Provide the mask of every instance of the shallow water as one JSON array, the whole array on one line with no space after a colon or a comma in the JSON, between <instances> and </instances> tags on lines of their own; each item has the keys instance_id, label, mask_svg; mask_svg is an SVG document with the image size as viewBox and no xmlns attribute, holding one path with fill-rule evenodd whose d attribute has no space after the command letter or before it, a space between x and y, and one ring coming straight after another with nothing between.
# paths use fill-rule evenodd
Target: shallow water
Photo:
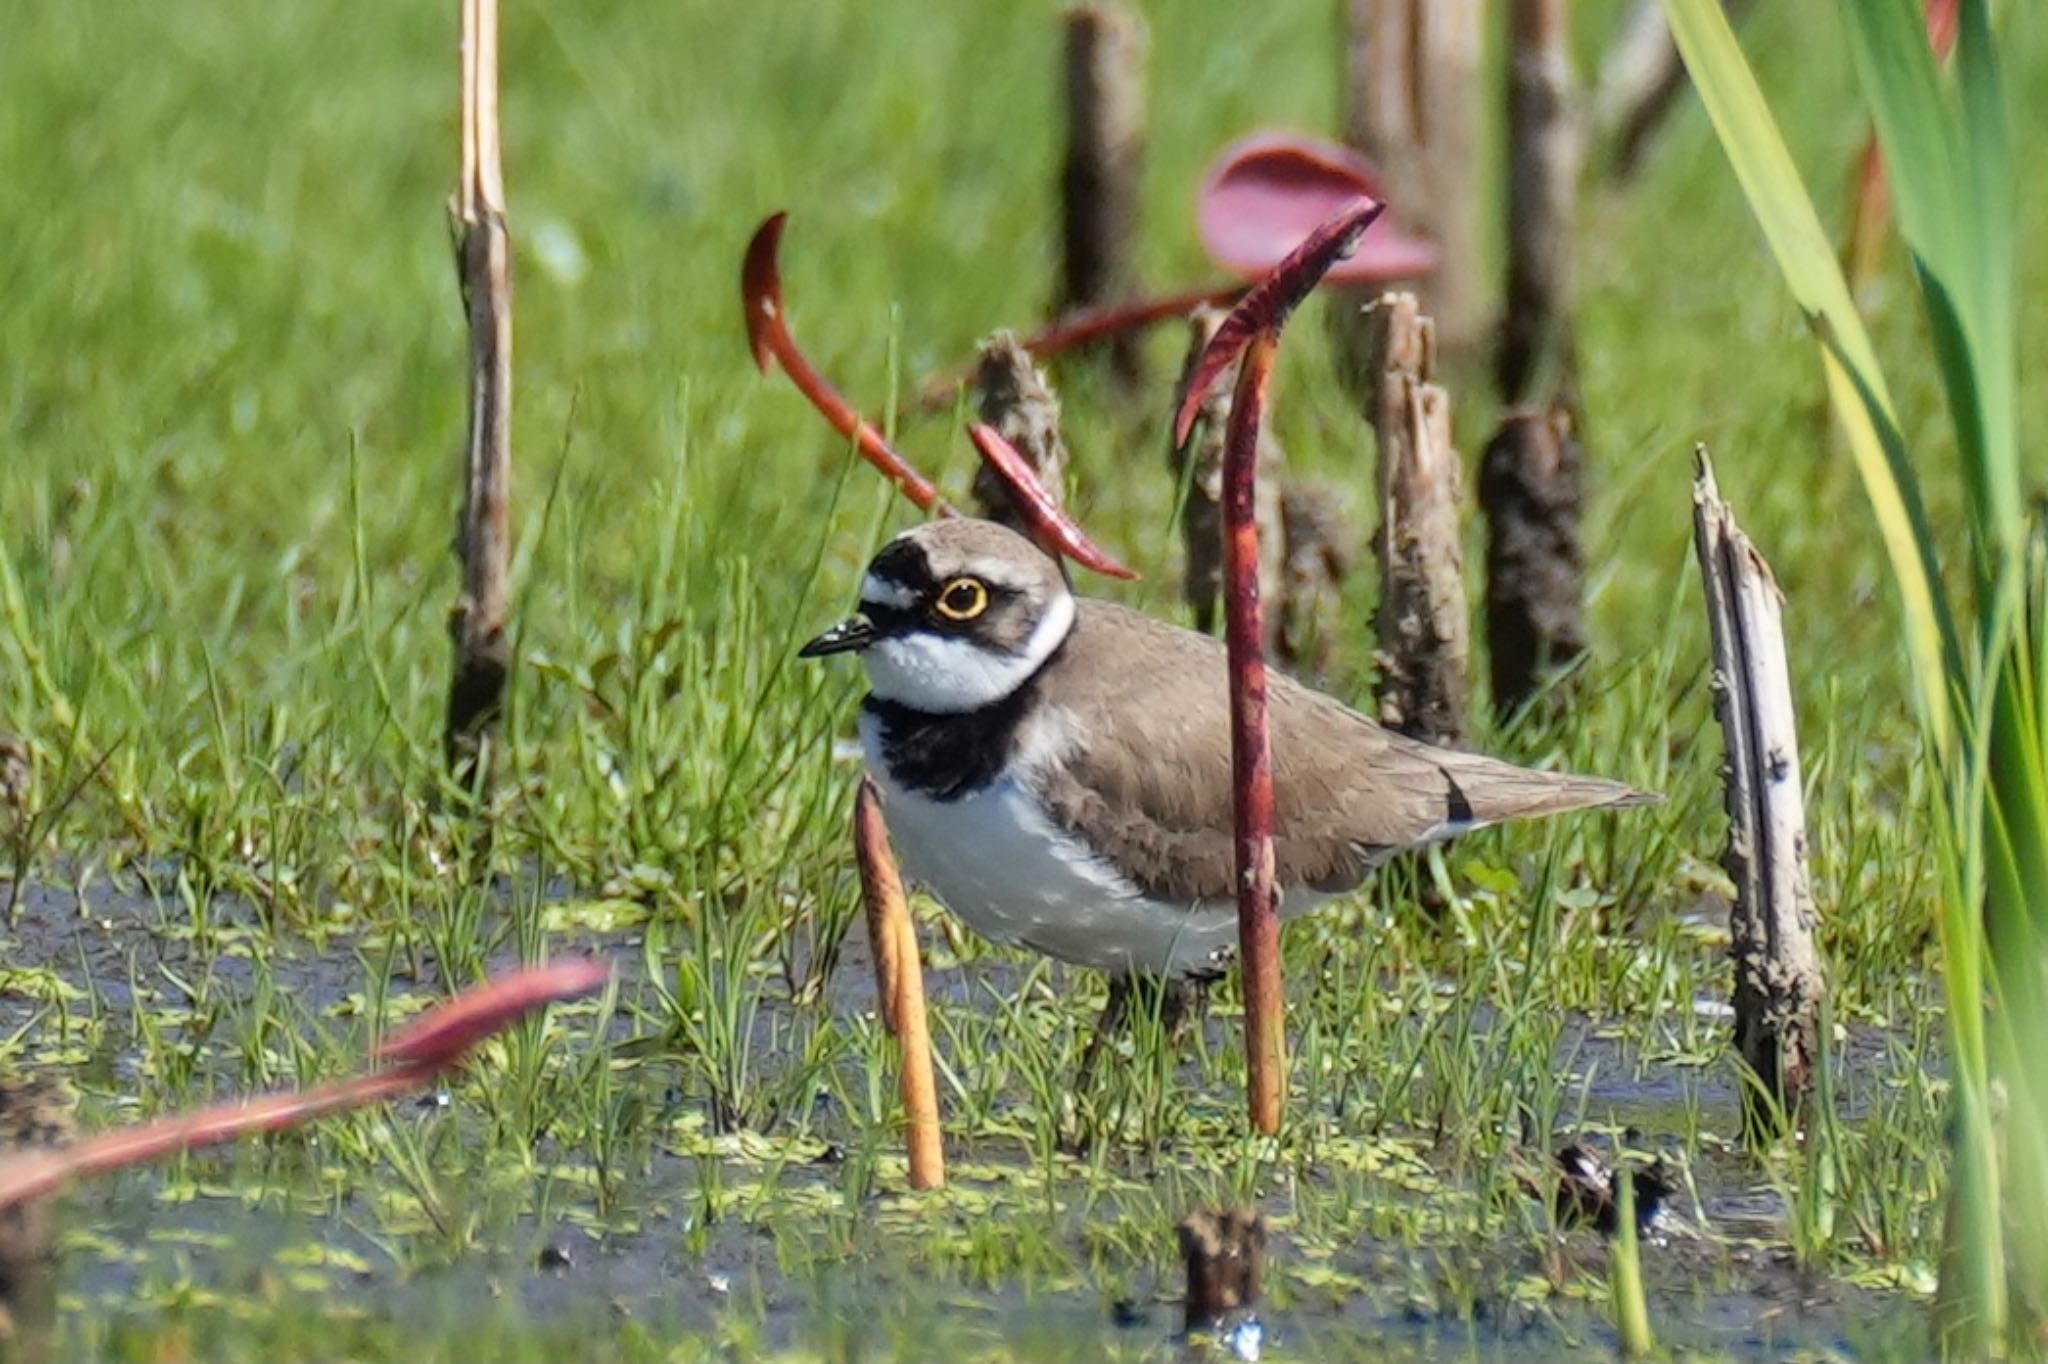
<instances>
[{"instance_id":1,"label":"shallow water","mask_svg":"<svg viewBox=\"0 0 2048 1364\"><path fill-rule=\"evenodd\" d=\"M317 1130L285 1157L250 1149L194 1157L76 1189L65 1198L61 1274L69 1340L106 1341L109 1328L270 1314L456 1340L481 1330L593 1343L632 1327L743 1355L777 1349L832 1357L1157 1358L1180 1352L1179 1272L1160 1254L1104 1260L1091 1232L1128 1206L1117 1188L1068 1205L1029 1168L969 1153L946 1194L922 1199L848 1189L842 1158L822 1139L787 1147L712 1136L670 1095L673 1132L601 1213L578 1151L537 1151L533 1169L475 1190L444 1182L442 1216L470 1220L483 1236L442 1236L418 1199L374 1179L340 1193L309 1175L324 1163ZM97 884L80 900L57 886L29 887L16 925L0 932L0 1064L66 1070L94 1094L152 1087L131 1022L147 1013L175 1038L219 1000L239 1000L256 984L259 951L274 985L306 1018L351 1018L378 956L343 938L325 946L270 935L248 906L215 906L205 934L145 887ZM1604 1251L1592 1232L1573 1233L1553 1266L1518 1245L1431 1247L1364 1233L1341 1247L1299 1245L1287 1231L1307 1180L1262 1202L1276 1227L1262 1317L1267 1358L1567 1358L1614 1347L1605 1307L1569 1285L1601 1277ZM1653 1318L1666 1345L1719 1358L1914 1358L1924 1353L1924 1314L1912 1296L1804 1277L1784 1250L1783 1200L1741 1156L1705 1141L1690 1156L1670 1231L1644 1247ZM1693 1122L1721 1134L1734 1130L1738 1100L1724 1068L1646 1062L1593 1019L1571 1019L1558 1050L1558 1069L1582 1082L1584 1111L1650 1149L1673 1146ZM907 1251L951 1237L1045 1237L1065 1263L1037 1276L928 1275ZM1017 983L1015 966L987 962L932 971L930 993L965 1008ZM857 924L828 991L828 1008L858 1013L870 1002L870 962ZM200 1077L239 1088L227 1047L198 1060ZM609 933L628 995L639 987L637 950ZM1124 1188L1142 1193L1159 1175L1142 1163L1118 1171ZM431 996L438 984L396 972L391 994ZM1865 1037L1846 1051L1849 1071L1882 1043ZM723 1212L707 1218L706 1188L721 1190ZM422 1113L446 1101L432 1094L407 1103Z\"/></svg>"}]
</instances>

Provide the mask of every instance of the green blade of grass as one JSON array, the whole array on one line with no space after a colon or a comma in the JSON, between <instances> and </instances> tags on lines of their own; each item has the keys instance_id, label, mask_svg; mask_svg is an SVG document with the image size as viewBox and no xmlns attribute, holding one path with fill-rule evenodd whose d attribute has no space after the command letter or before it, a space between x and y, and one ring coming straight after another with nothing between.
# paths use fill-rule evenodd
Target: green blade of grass
<instances>
[{"instance_id":1,"label":"green blade of grass","mask_svg":"<svg viewBox=\"0 0 2048 1364\"><path fill-rule=\"evenodd\" d=\"M1952 616L1939 579L1931 531L1884 377L1831 246L1768 107L1721 8L1711 0L1664 0L1664 7L1682 57L1787 285L1822 342L1829 389L1871 505L1901 594L1907 642L1920 707L1938 752L1948 752L1953 728L1944 677L1955 675L1961 661Z\"/></svg>"},{"instance_id":2,"label":"green blade of grass","mask_svg":"<svg viewBox=\"0 0 2048 1364\"><path fill-rule=\"evenodd\" d=\"M2013 419L2014 307L2012 200L2003 103L1984 0L1961 4L1954 90L1944 88L1917 0L1845 0L1840 9L1878 134L1902 232L1919 272L1973 506L1980 593L1990 591L1998 562L2018 554L2025 529Z\"/></svg>"}]
</instances>

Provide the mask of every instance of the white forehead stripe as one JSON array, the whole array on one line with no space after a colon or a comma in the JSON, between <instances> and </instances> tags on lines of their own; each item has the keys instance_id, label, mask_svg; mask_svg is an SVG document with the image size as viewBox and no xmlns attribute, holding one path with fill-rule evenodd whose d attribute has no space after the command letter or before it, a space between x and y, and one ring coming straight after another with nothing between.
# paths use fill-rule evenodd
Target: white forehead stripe
<instances>
[{"instance_id":1,"label":"white forehead stripe","mask_svg":"<svg viewBox=\"0 0 2048 1364\"><path fill-rule=\"evenodd\" d=\"M1072 596L1062 590L1052 600L1020 653L1013 655L992 651L965 638L920 629L875 642L861 653L874 697L930 714L952 714L976 710L1003 699L1029 679L1065 639L1073 625L1076 609Z\"/></svg>"},{"instance_id":2,"label":"white forehead stripe","mask_svg":"<svg viewBox=\"0 0 2048 1364\"><path fill-rule=\"evenodd\" d=\"M897 608L907 608L916 604L919 598L914 591L894 581L869 572L863 578L860 591L861 600Z\"/></svg>"}]
</instances>

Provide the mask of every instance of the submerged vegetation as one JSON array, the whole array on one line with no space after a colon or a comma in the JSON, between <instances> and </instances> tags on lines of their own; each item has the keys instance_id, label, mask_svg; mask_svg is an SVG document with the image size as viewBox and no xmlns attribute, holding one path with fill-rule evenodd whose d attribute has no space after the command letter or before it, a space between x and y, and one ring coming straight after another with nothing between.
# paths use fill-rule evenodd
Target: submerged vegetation
<instances>
[{"instance_id":1,"label":"submerged vegetation","mask_svg":"<svg viewBox=\"0 0 2048 1364\"><path fill-rule=\"evenodd\" d=\"M1697 107L1683 111L1636 183L1588 188L1580 329L1594 649L1565 714L1539 705L1480 736L1490 750L1665 792L1657 810L1476 835L1288 928L1290 1099L1278 1138L1247 1136L1235 984L1183 1051L1141 1015L1093 1094L1069 1092L1102 981L989 948L920 906L951 1188L908 1195L885 1036L874 1014L850 847L852 673L794 666L794 648L844 608L871 547L911 514L781 385L753 374L732 293L745 234L770 207L801 206L806 247L788 263L806 346L866 411L881 411L992 328L1039 318L1049 293L1058 27L1034 6L509 7L505 129L519 291L514 680L496 781L479 794L449 784L440 749L463 347L442 232L452 40L441 8L239 4L196 14L132 3L101 11L18 5L0 20L0 659L7 809L0 813L0 1071L61 1073L88 1129L347 1069L381 1028L507 962L595 946L622 965L613 990L512 1030L441 1094L74 1192L63 1205L63 1351L83 1357L889 1357L1158 1358L1172 1347L1176 1220L1192 1206L1256 1201L1273 1225L1267 1347L1289 1355L1551 1352L1618 1342L1601 1238L1562 1226L1548 1149L1577 1138L1672 1167L1672 1218L1638 1247L1650 1331L1667 1350L1922 1357L1936 1280L2000 1224L1980 1211L1945 1252L1949 1189L1991 1120L1989 1075L2012 1071L2013 990L1973 1037L1978 887L2036 905L2027 845L1984 835L1976 811L2039 788L2038 643L2017 433L2048 427L2048 389L2007 383L1997 478L1915 456L1932 544L1981 528L1975 552L1940 559L1965 666L1935 679L1910 672L1884 549L1838 441L1800 306L1775 286L1748 207ZM1748 1152L1724 1006L1730 978L1705 624L1687 556L1690 457L1697 439L1786 587L1830 1004L1813 1141ZM1325 2L1233 12L1166 0L1147 6L1155 96L1141 266L1162 281L1200 273L1188 203L1208 156L1254 124L1333 125L1338 64ZM1142 398L1083 364L1061 369L1075 504L1093 536L1146 576L1095 590L1177 617L1178 549L1164 455L1177 338L1155 338ZM1888 69L1832 6L1759 6L1745 43L1805 182L1832 208ZM1367 428L1341 382L1318 300L1296 321L1274 385L1277 432L1295 464L1370 505ZM1864 303L1898 438L1917 452L1955 447L1911 264L1897 251ZM2017 150L2048 140L2048 41L2027 6L2005 6L1996 41ZM974 467L954 421L906 417L898 438L956 496ZM1328 686L1352 698L1370 689L1370 590L1354 577ZM2048 247L2022 237L2003 293L2020 301L2048 289ZM1895 176L1905 240L1939 282L1915 196L1940 192ZM2048 309L2017 307L2011 353L2040 355ZM2015 221L2048 215L2048 181L2013 181ZM1489 420L1477 379L1459 391L1465 449ZM1615 18L1611 3L1579 16L1587 51ZM2007 1089L2017 1124L2042 1087Z\"/></svg>"}]
</instances>

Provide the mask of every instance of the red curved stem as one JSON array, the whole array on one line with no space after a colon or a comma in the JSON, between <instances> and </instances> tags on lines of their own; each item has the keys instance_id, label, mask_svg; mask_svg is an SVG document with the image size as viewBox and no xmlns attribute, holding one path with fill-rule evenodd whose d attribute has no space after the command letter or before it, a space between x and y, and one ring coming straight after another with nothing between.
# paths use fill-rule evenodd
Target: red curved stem
<instances>
[{"instance_id":1,"label":"red curved stem","mask_svg":"<svg viewBox=\"0 0 2048 1364\"><path fill-rule=\"evenodd\" d=\"M1354 252L1363 233L1384 211L1384 203L1361 196L1318 227L1242 297L1211 339L1192 372L1174 426L1175 444L1185 444L1201 401L1220 376L1258 333L1278 333L1289 315L1337 261Z\"/></svg>"},{"instance_id":2,"label":"red curved stem","mask_svg":"<svg viewBox=\"0 0 2048 1364\"><path fill-rule=\"evenodd\" d=\"M982 423L969 423L967 432L984 460L995 470L1026 520L1033 540L1056 558L1063 555L1092 570L1122 579L1135 579L1138 575L1095 543L1053 497L1022 454L995 429Z\"/></svg>"},{"instance_id":3,"label":"red curved stem","mask_svg":"<svg viewBox=\"0 0 2048 1364\"><path fill-rule=\"evenodd\" d=\"M1239 893L1240 956L1245 1000L1251 1117L1255 1129L1271 1134L1279 1129L1284 1099L1286 1064L1274 839L1275 801L1268 720L1268 683L1263 651L1264 634L1259 586L1259 547L1255 491L1258 440L1278 338L1277 324L1253 332L1245 349L1228 424L1222 474L1225 553L1226 640L1230 672L1235 854Z\"/></svg>"},{"instance_id":4,"label":"red curved stem","mask_svg":"<svg viewBox=\"0 0 2048 1364\"><path fill-rule=\"evenodd\" d=\"M452 1065L475 1044L526 1013L553 1001L586 995L602 987L611 975L609 963L595 957L574 957L512 973L465 992L429 1010L386 1038L373 1057L381 1062L405 1065L425 1065L441 1068Z\"/></svg>"},{"instance_id":5,"label":"red curved stem","mask_svg":"<svg viewBox=\"0 0 2048 1364\"><path fill-rule=\"evenodd\" d=\"M854 440L861 454L921 509L943 515L956 514L934 484L891 447L883 437L806 358L787 327L777 252L788 214L778 211L764 220L749 242L742 269L742 301L750 345L756 365L765 372L773 358L796 386L841 435Z\"/></svg>"},{"instance_id":6,"label":"red curved stem","mask_svg":"<svg viewBox=\"0 0 2048 1364\"><path fill-rule=\"evenodd\" d=\"M280 1130L326 1115L393 1099L431 1085L442 1072L456 1064L472 1045L546 1003L587 994L609 979L610 967L597 959L579 959L513 972L428 1010L379 1049L373 1059L398 1065L308 1088L228 1102L105 1133L69 1146L0 1159L0 1209L49 1193L71 1180L148 1162L182 1150L227 1142L249 1134Z\"/></svg>"}]
</instances>

